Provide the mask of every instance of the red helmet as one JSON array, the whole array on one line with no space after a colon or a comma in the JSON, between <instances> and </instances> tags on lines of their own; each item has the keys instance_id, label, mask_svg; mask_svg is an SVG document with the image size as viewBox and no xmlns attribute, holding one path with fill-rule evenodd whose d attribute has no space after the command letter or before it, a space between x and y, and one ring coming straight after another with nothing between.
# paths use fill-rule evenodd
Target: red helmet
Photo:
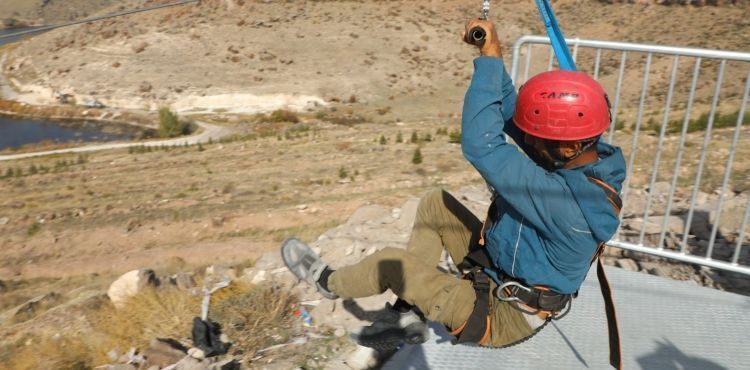
<instances>
[{"instance_id":1,"label":"red helmet","mask_svg":"<svg viewBox=\"0 0 750 370\"><path fill-rule=\"evenodd\" d=\"M608 99L606 93L599 83L583 72L569 71L551 71L539 74L528 80L520 89L513 118L516 125L525 133L545 139L566 141L593 138L605 132L609 127L611 120Z\"/></svg>"}]
</instances>

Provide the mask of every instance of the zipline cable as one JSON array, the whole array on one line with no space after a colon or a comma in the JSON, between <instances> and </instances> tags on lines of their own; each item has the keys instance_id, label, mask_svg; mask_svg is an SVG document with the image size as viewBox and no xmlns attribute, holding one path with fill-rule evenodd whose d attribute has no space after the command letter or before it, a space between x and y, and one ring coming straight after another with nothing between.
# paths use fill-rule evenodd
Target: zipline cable
<instances>
[{"instance_id":1,"label":"zipline cable","mask_svg":"<svg viewBox=\"0 0 750 370\"><path fill-rule=\"evenodd\" d=\"M183 0L172 3L159 5L120 12L110 14L101 16L93 17L75 21L53 25L44 26L27 30L21 31L0 36L1 39L43 32L58 28L85 23L93 22L113 18L137 13L150 11L164 8L178 6L201 1L199 0Z\"/></svg>"}]
</instances>

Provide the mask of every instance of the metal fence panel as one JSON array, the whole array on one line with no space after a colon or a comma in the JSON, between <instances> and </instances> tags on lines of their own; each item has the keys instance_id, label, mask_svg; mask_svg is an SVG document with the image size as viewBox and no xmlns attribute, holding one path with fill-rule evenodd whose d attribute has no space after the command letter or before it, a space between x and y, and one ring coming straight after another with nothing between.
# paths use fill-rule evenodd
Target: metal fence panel
<instances>
[{"instance_id":1,"label":"metal fence panel","mask_svg":"<svg viewBox=\"0 0 750 370\"><path fill-rule=\"evenodd\" d=\"M750 217L750 146L747 140L750 129L750 117L745 116L750 90L750 53L643 44L575 39L567 39L579 69L590 74L602 84L613 102L611 128L604 136L607 141L621 147L627 159L627 178L621 195L625 204L620 228L608 245L682 261L750 275L750 233L747 229ZM531 74L553 69L556 63L548 37L524 35L514 43L511 76L519 87Z\"/></svg>"}]
</instances>

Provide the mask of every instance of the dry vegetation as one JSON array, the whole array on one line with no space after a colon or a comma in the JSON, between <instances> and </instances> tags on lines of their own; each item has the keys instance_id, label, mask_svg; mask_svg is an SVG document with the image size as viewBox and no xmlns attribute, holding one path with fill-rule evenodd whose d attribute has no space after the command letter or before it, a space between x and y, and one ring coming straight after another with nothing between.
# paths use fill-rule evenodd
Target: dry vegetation
<instances>
[{"instance_id":1,"label":"dry vegetation","mask_svg":"<svg viewBox=\"0 0 750 370\"><path fill-rule=\"evenodd\" d=\"M28 334L21 337L14 343L0 346L0 361L9 369L88 369L100 364L110 362L107 353L113 350L121 355L131 348L147 349L152 338L172 338L189 347L192 319L200 313L201 295L194 295L182 290L168 288L148 289L130 300L121 308L117 309L108 304L90 308L83 313L94 329L85 333L42 335ZM294 332L294 324L292 312L296 299L285 292L236 282L229 287L216 292L212 297L210 319L222 324L222 329L232 340L231 354L243 357L246 363L257 351L272 345L286 342Z\"/></svg>"}]
</instances>

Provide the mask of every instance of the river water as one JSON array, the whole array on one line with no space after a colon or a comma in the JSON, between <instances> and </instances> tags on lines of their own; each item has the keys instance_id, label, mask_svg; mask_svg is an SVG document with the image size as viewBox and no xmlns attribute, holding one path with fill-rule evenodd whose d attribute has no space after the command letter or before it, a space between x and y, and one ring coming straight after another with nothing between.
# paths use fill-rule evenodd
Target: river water
<instances>
[{"instance_id":1,"label":"river water","mask_svg":"<svg viewBox=\"0 0 750 370\"><path fill-rule=\"evenodd\" d=\"M97 142L130 139L130 135L122 134L103 133L86 125L82 125L82 127L64 127L52 121L12 118L0 115L0 150L11 148L16 148L25 145L43 142L63 143L97 141ZM21 29L12 29L10 30L0 30L0 36L21 31ZM0 39L0 45L15 41L18 37Z\"/></svg>"}]
</instances>

